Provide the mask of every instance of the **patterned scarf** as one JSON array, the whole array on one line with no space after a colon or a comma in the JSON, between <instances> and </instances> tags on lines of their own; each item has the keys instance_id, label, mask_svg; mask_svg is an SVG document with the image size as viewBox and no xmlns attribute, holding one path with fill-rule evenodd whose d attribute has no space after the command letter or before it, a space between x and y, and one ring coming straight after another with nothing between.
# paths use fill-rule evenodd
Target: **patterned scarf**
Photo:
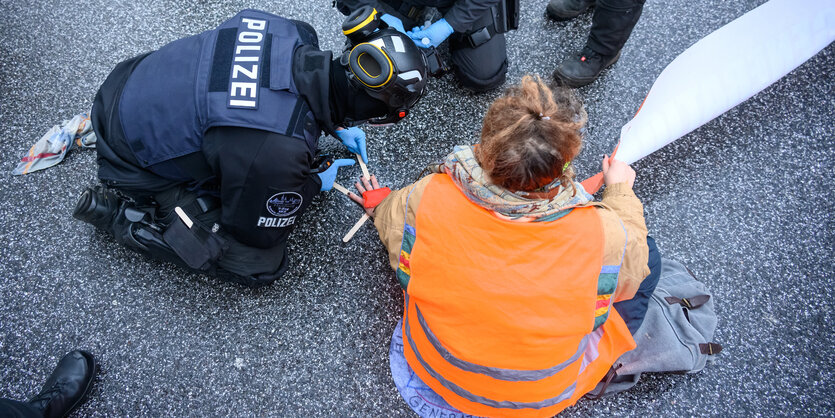
<instances>
[{"instance_id":1,"label":"patterned scarf","mask_svg":"<svg viewBox=\"0 0 835 418\"><path fill-rule=\"evenodd\" d=\"M446 157L442 163L428 167L431 172L448 174L461 191L474 203L489 210L506 219L525 222L539 222L555 220L567 214L572 208L586 203L592 200L592 196L585 191L579 182L574 182L576 193L570 188L563 188L551 199L529 198L530 193L521 191L512 192L494 184L489 183L483 170L479 165L475 157L472 146L455 146L453 152ZM539 192L548 192L557 187L561 187L559 180L553 182L536 191Z\"/></svg>"}]
</instances>

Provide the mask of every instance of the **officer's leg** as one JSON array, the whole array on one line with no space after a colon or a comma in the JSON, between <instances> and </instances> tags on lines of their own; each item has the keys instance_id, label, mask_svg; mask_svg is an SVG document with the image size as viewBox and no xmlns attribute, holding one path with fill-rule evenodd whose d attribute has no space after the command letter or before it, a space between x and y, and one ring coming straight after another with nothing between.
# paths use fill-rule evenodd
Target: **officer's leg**
<instances>
[{"instance_id":1,"label":"officer's leg","mask_svg":"<svg viewBox=\"0 0 835 418\"><path fill-rule=\"evenodd\" d=\"M256 248L242 244L228 234L219 226L221 214L220 204L216 199L204 197L199 199L196 194L180 187L156 194L155 198L159 205L159 217L162 223L169 225L176 222L181 222L173 208L180 206L194 222L209 231L214 231L224 243L224 250L218 258L212 262L213 268L209 271L202 271L215 275L224 280L238 283L253 287L257 287L270 284L278 278L287 270L286 243L267 249Z\"/></svg>"},{"instance_id":2,"label":"officer's leg","mask_svg":"<svg viewBox=\"0 0 835 418\"><path fill-rule=\"evenodd\" d=\"M619 53L631 33L641 14L644 0L598 0L593 17L593 22L589 37L585 46L579 53L564 60L554 72L554 77L563 84L575 88L584 86L596 80L604 69L614 64L619 57Z\"/></svg>"},{"instance_id":3,"label":"officer's leg","mask_svg":"<svg viewBox=\"0 0 835 418\"><path fill-rule=\"evenodd\" d=\"M645 0L598 0L592 20L592 25L587 46L602 56L614 56L619 52L629 37L634 27L640 18Z\"/></svg>"},{"instance_id":4,"label":"officer's leg","mask_svg":"<svg viewBox=\"0 0 835 418\"><path fill-rule=\"evenodd\" d=\"M661 255L653 238L648 236L647 241L649 249L648 265L650 269L650 273L642 282L633 298L628 300L618 302L613 304L614 307L623 319L633 336L640 327L645 317L648 307L648 302L658 283L661 271Z\"/></svg>"},{"instance_id":5,"label":"officer's leg","mask_svg":"<svg viewBox=\"0 0 835 418\"><path fill-rule=\"evenodd\" d=\"M462 86L476 92L482 92L494 89L502 85L506 78L507 66L506 43L505 34L495 34L486 42L474 48L469 45L464 37L454 33L450 40L451 58L455 74Z\"/></svg>"},{"instance_id":6,"label":"officer's leg","mask_svg":"<svg viewBox=\"0 0 835 418\"><path fill-rule=\"evenodd\" d=\"M43 413L27 403L13 400L0 398L0 416L12 418L38 418L43 417Z\"/></svg>"},{"instance_id":7,"label":"officer's leg","mask_svg":"<svg viewBox=\"0 0 835 418\"><path fill-rule=\"evenodd\" d=\"M252 287L258 287L270 284L283 275L289 267L288 258L286 254L286 242L275 247L264 249L247 246L228 236L229 246L227 250L218 262L218 276L223 279L243 284Z\"/></svg>"}]
</instances>

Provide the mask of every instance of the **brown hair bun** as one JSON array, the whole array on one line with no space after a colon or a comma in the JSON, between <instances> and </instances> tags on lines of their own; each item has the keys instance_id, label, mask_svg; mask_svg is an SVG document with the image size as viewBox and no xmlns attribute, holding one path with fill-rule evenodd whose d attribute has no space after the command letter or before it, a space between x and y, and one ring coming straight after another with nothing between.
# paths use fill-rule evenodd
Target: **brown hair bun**
<instances>
[{"instance_id":1,"label":"brown hair bun","mask_svg":"<svg viewBox=\"0 0 835 418\"><path fill-rule=\"evenodd\" d=\"M484 119L480 144L475 151L476 157L492 182L511 191L535 191L559 178L563 186L572 185L573 174L570 169L563 171L565 164L573 160L580 151L582 139L580 131L585 124L587 116L581 102L569 89L548 87L538 76L525 75L519 84L508 88L503 95L491 104Z\"/></svg>"}]
</instances>

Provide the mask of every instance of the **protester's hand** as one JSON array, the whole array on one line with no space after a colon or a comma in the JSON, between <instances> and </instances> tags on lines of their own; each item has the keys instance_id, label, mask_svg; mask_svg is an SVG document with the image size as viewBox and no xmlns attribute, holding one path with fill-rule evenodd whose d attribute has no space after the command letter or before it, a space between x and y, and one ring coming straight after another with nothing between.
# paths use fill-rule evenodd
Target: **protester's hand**
<instances>
[{"instance_id":1,"label":"protester's hand","mask_svg":"<svg viewBox=\"0 0 835 418\"><path fill-rule=\"evenodd\" d=\"M351 166L355 164L355 160L351 159L336 159L328 169L323 172L317 173L321 180L322 185L321 186L320 191L326 191L331 190L336 179L338 168L342 166Z\"/></svg>"},{"instance_id":2,"label":"protester's hand","mask_svg":"<svg viewBox=\"0 0 835 418\"><path fill-rule=\"evenodd\" d=\"M351 191L348 195L348 197L362 206L364 206L364 200L361 195L367 191L370 190L380 189L381 188L375 175L371 175L370 180L367 180L363 177L355 183L355 186L359 192L359 196ZM371 208L365 208L366 213L373 218L375 215L375 210L376 206Z\"/></svg>"},{"instance_id":3,"label":"protester's hand","mask_svg":"<svg viewBox=\"0 0 835 418\"><path fill-rule=\"evenodd\" d=\"M449 37L454 31L451 25L443 18L427 26L420 28L415 28L406 33L414 41L417 46L422 48L437 47ZM427 41L423 42L425 38Z\"/></svg>"},{"instance_id":4,"label":"protester's hand","mask_svg":"<svg viewBox=\"0 0 835 418\"><path fill-rule=\"evenodd\" d=\"M336 132L343 145L350 151L361 156L363 162L367 163L366 139L366 135L363 130L358 127L352 127L348 128L337 128Z\"/></svg>"},{"instance_id":5,"label":"protester's hand","mask_svg":"<svg viewBox=\"0 0 835 418\"><path fill-rule=\"evenodd\" d=\"M607 155L603 157L602 168L605 186L613 185L618 183L627 182L630 188L633 187L636 176L635 171L626 163Z\"/></svg>"},{"instance_id":6,"label":"protester's hand","mask_svg":"<svg viewBox=\"0 0 835 418\"><path fill-rule=\"evenodd\" d=\"M402 33L406 34L404 26L401 19L389 14L384 14L380 17L388 26L393 28L397 30Z\"/></svg>"}]
</instances>

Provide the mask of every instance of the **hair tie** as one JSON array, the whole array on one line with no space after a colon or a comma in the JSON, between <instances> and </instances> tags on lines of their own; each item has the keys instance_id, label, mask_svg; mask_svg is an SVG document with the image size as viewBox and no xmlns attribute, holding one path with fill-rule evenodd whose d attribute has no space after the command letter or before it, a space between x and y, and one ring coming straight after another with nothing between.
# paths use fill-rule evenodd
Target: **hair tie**
<instances>
[{"instance_id":1,"label":"hair tie","mask_svg":"<svg viewBox=\"0 0 835 418\"><path fill-rule=\"evenodd\" d=\"M550 117L548 116L543 116L543 113L539 113L539 119L542 120L550 120Z\"/></svg>"}]
</instances>

